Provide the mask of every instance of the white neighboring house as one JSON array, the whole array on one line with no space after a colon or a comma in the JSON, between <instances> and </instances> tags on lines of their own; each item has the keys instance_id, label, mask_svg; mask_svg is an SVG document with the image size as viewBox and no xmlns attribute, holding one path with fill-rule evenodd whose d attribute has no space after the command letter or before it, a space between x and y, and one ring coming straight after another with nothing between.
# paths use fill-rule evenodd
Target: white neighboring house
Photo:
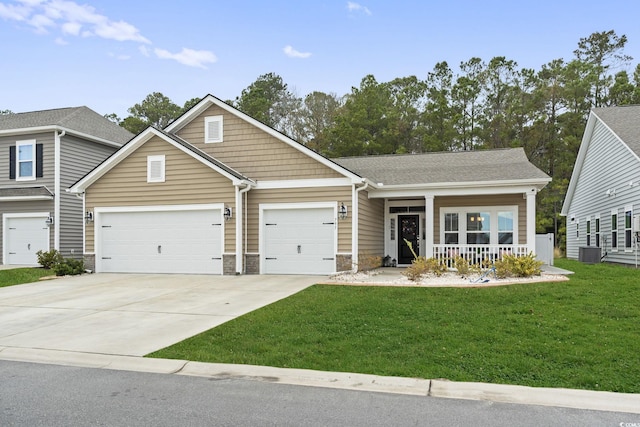
<instances>
[{"instance_id":1,"label":"white neighboring house","mask_svg":"<svg viewBox=\"0 0 640 427\"><path fill-rule=\"evenodd\" d=\"M640 106L622 106L620 107L598 108L591 110L561 213L567 218L566 246L568 258L579 259L580 247L598 248L603 261L638 265L638 240L640 221Z\"/></svg>"}]
</instances>

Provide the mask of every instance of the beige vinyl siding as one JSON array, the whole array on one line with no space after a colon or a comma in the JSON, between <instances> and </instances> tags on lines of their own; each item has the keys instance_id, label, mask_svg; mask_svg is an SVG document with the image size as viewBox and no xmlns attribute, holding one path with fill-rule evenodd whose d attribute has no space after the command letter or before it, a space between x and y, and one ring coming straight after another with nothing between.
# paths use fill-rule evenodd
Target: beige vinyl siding
<instances>
[{"instance_id":1,"label":"beige vinyl siding","mask_svg":"<svg viewBox=\"0 0 640 427\"><path fill-rule=\"evenodd\" d=\"M360 191L358 198L358 250L360 254L377 255L384 256L384 199L369 199L366 191Z\"/></svg>"},{"instance_id":2,"label":"beige vinyl siding","mask_svg":"<svg viewBox=\"0 0 640 427\"><path fill-rule=\"evenodd\" d=\"M116 148L105 145L87 141L66 135L61 142L61 181L60 204L60 252L65 256L80 256L82 252L82 227L84 215L82 200L75 195L64 191L102 162L114 152Z\"/></svg>"},{"instance_id":3,"label":"beige vinyl siding","mask_svg":"<svg viewBox=\"0 0 640 427\"><path fill-rule=\"evenodd\" d=\"M434 200L434 243L440 244L440 208L448 207L501 206L518 206L518 240L517 244L526 244L526 199L524 199L522 193L517 194L495 195L465 196L437 197Z\"/></svg>"},{"instance_id":4,"label":"beige vinyl siding","mask_svg":"<svg viewBox=\"0 0 640 427\"><path fill-rule=\"evenodd\" d=\"M89 211L96 207L174 205L223 203L235 211L235 188L227 177L221 175L206 165L195 159L158 137L154 137L114 167L86 190L86 206ZM151 155L165 155L165 183L147 183L147 157ZM235 252L235 217L225 223L225 252ZM89 223L86 229L86 252L94 252L94 235L93 224Z\"/></svg>"},{"instance_id":5,"label":"beige vinyl siding","mask_svg":"<svg viewBox=\"0 0 640 427\"><path fill-rule=\"evenodd\" d=\"M203 113L177 132L177 135L209 154L230 167L255 180L280 180L334 178L342 178L342 175L253 125L230 113L217 106L213 106ZM204 143L204 117L223 115L223 143Z\"/></svg>"},{"instance_id":6,"label":"beige vinyl siding","mask_svg":"<svg viewBox=\"0 0 640 427\"><path fill-rule=\"evenodd\" d=\"M247 252L252 253L259 253L259 204L288 203L323 202L343 202L351 214L352 210L351 198L352 190L352 186L347 186L343 187L332 187L310 188L252 190L248 192L247 243ZM351 253L351 238L352 228L350 219L338 220L338 253Z\"/></svg>"}]
</instances>

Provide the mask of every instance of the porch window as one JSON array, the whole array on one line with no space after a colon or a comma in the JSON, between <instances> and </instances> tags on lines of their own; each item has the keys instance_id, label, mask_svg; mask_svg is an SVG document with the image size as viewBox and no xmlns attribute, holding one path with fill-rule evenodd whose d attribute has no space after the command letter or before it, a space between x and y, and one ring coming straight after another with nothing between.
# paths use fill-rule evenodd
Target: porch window
<instances>
[{"instance_id":1,"label":"porch window","mask_svg":"<svg viewBox=\"0 0 640 427\"><path fill-rule=\"evenodd\" d=\"M618 216L617 211L612 211L611 218L611 244L612 250L617 250L618 236Z\"/></svg>"},{"instance_id":2,"label":"porch window","mask_svg":"<svg viewBox=\"0 0 640 427\"><path fill-rule=\"evenodd\" d=\"M501 244L513 244L514 242L513 235L514 237L514 215L512 211L499 211L498 214L498 242Z\"/></svg>"},{"instance_id":3,"label":"porch window","mask_svg":"<svg viewBox=\"0 0 640 427\"><path fill-rule=\"evenodd\" d=\"M467 215L467 244L489 244L491 239L491 216L489 212L469 212Z\"/></svg>"},{"instance_id":4,"label":"porch window","mask_svg":"<svg viewBox=\"0 0 640 427\"><path fill-rule=\"evenodd\" d=\"M458 213L446 213L445 216L445 238L444 240L446 244L459 244L459 234Z\"/></svg>"}]
</instances>

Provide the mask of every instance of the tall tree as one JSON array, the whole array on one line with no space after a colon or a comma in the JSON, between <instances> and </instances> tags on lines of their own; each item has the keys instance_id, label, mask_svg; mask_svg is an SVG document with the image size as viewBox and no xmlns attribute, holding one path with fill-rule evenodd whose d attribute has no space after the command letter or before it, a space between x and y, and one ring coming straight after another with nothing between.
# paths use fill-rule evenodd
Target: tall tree
<instances>
[{"instance_id":1,"label":"tall tree","mask_svg":"<svg viewBox=\"0 0 640 427\"><path fill-rule=\"evenodd\" d=\"M132 115L124 119L122 126L134 133L138 133L148 126L153 126L161 129L167 126L173 121L182 113L182 109L171 101L168 97L159 92L150 93L141 103L140 102L127 110Z\"/></svg>"},{"instance_id":2,"label":"tall tree","mask_svg":"<svg viewBox=\"0 0 640 427\"><path fill-rule=\"evenodd\" d=\"M383 85L383 93L387 92L390 98L386 113L387 125L383 132L386 142L385 152L401 153L410 152L420 152L424 151L423 141L425 130L421 123L421 115L424 108L426 84L415 76L397 78Z\"/></svg>"},{"instance_id":3,"label":"tall tree","mask_svg":"<svg viewBox=\"0 0 640 427\"><path fill-rule=\"evenodd\" d=\"M509 107L516 103L517 83L519 76L516 62L502 57L494 57L488 64L482 79L485 106L482 121L484 137L484 143L487 148L500 148L509 147L514 137L514 121Z\"/></svg>"},{"instance_id":4,"label":"tall tree","mask_svg":"<svg viewBox=\"0 0 640 427\"><path fill-rule=\"evenodd\" d=\"M323 153L327 151L329 143L327 132L334 124L339 110L342 104L342 100L332 93L327 94L323 92L315 91L305 97L300 110L300 115L301 131L299 132L301 137L300 141L316 151Z\"/></svg>"},{"instance_id":5,"label":"tall tree","mask_svg":"<svg viewBox=\"0 0 640 427\"><path fill-rule=\"evenodd\" d=\"M483 71L486 66L480 58L475 57L467 61L460 64L462 75L458 76L452 90L452 115L453 125L457 133L456 140L450 149L454 150L472 150L480 144L480 139L478 123L479 123L481 114L481 92Z\"/></svg>"},{"instance_id":6,"label":"tall tree","mask_svg":"<svg viewBox=\"0 0 640 427\"><path fill-rule=\"evenodd\" d=\"M435 64L434 70L427 75L426 85L428 98L423 114L424 130L423 143L424 151L443 151L455 149L455 140L456 132L454 128L454 123L452 101L453 79L453 72L445 61Z\"/></svg>"}]
</instances>

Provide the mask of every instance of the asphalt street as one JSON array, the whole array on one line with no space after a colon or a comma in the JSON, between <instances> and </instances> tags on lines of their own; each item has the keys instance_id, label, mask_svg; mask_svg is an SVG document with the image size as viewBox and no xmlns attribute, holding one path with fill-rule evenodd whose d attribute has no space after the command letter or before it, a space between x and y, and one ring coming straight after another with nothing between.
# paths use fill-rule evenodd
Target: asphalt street
<instances>
[{"instance_id":1,"label":"asphalt street","mask_svg":"<svg viewBox=\"0 0 640 427\"><path fill-rule=\"evenodd\" d=\"M640 426L640 415L634 414L528 405L495 403L486 401L447 399L421 396L311 387L232 379L220 379L4 361L0 361L0 426L6 426L190 426L276 426L552 426Z\"/></svg>"}]
</instances>

